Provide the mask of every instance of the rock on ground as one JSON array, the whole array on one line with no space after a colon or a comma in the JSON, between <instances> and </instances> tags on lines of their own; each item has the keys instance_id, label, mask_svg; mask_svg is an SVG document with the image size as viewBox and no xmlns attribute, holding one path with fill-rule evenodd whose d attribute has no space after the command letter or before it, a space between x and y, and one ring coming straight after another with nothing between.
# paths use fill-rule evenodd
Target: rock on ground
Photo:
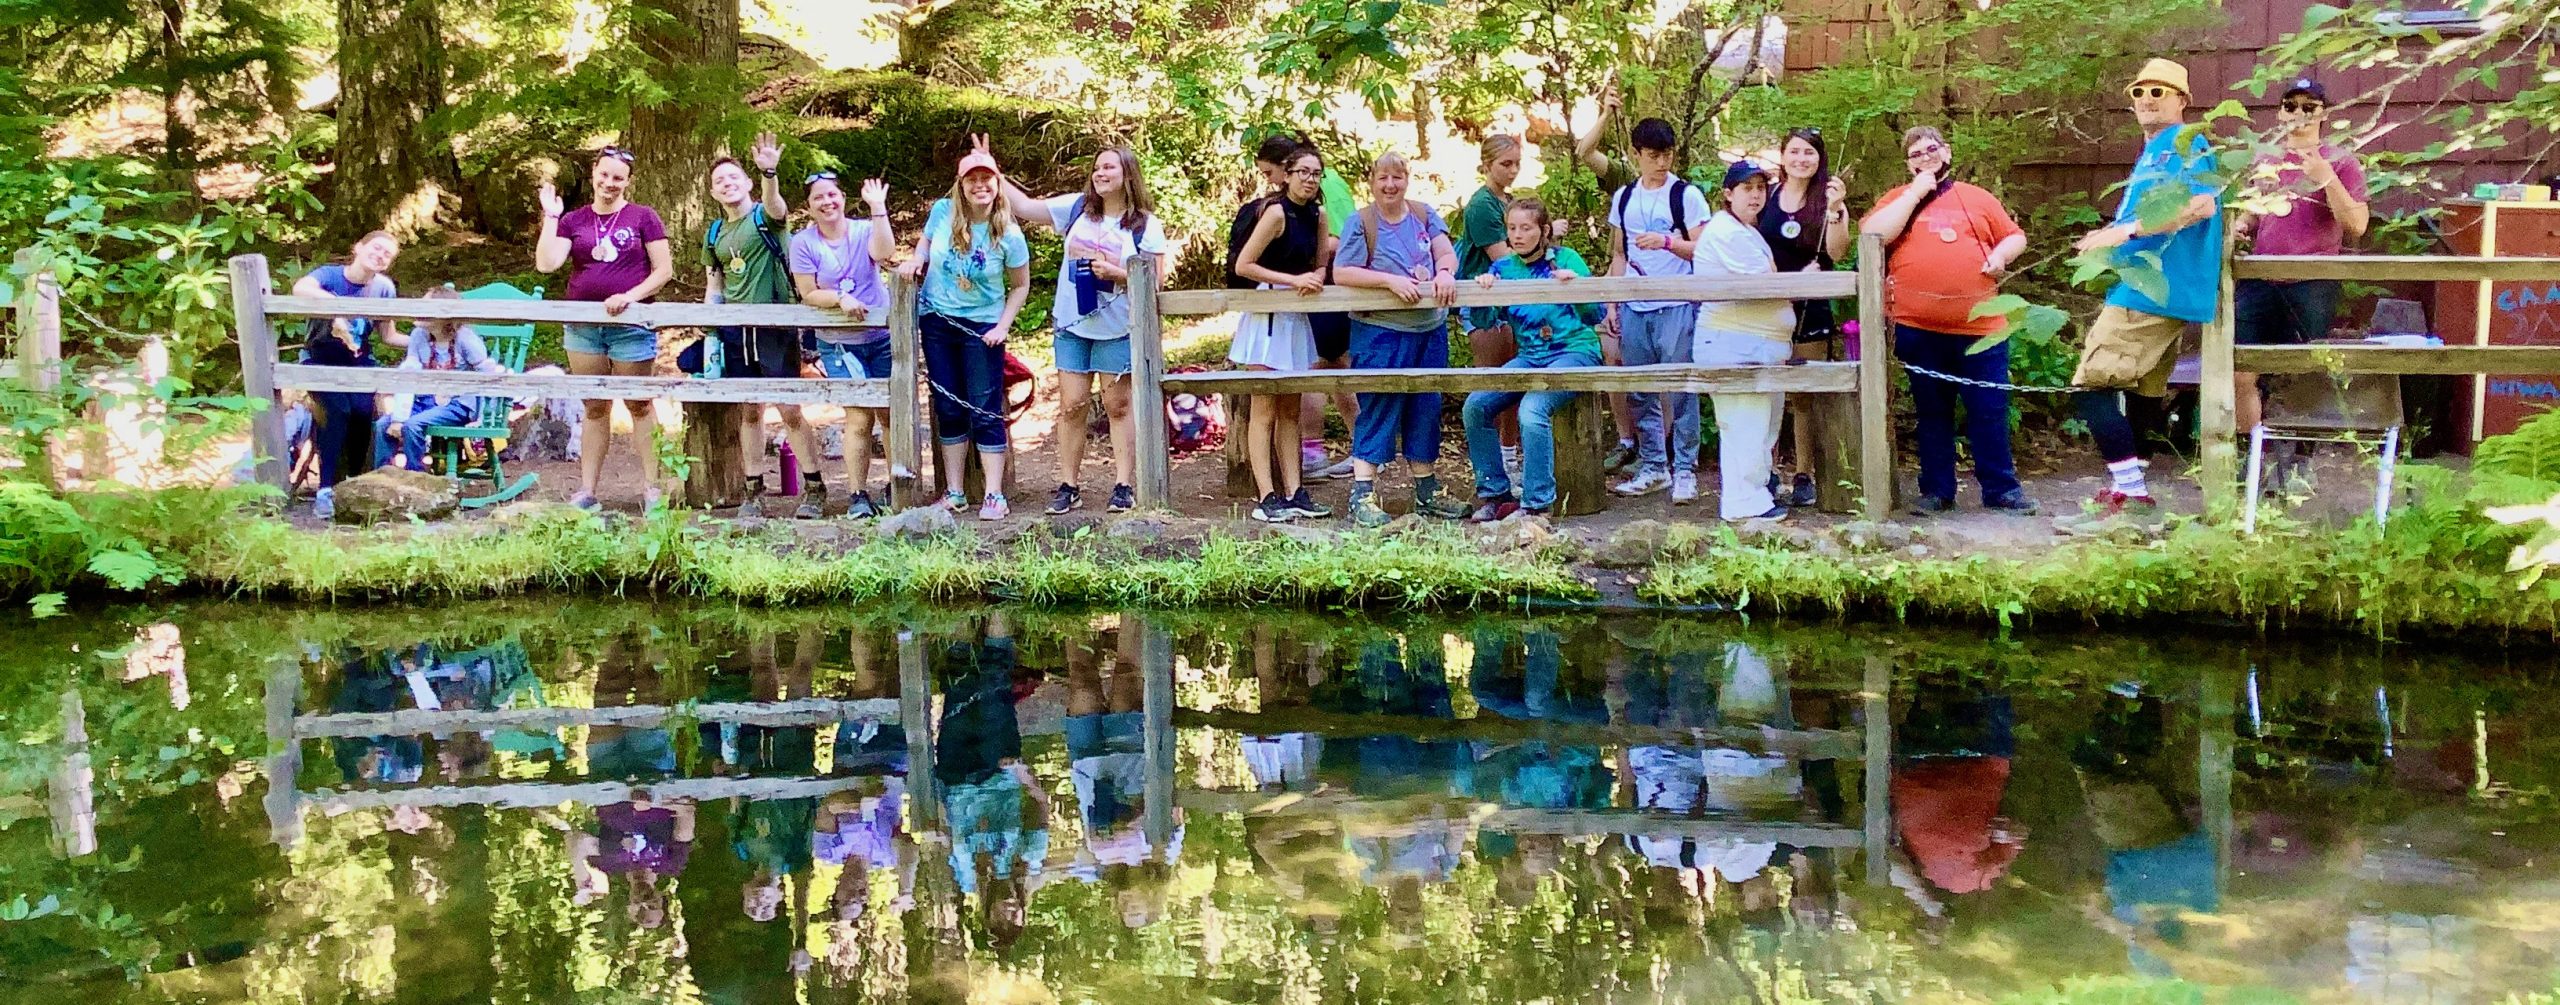
<instances>
[{"instance_id":1,"label":"rock on ground","mask_svg":"<svg viewBox=\"0 0 2560 1005\"><path fill-rule=\"evenodd\" d=\"M436 520L452 514L459 504L456 482L441 476L387 466L340 482L334 492L336 523L367 524L388 521L404 521L412 517L424 520Z\"/></svg>"},{"instance_id":2,"label":"rock on ground","mask_svg":"<svg viewBox=\"0 0 2560 1005\"><path fill-rule=\"evenodd\" d=\"M951 510L939 505L912 507L879 520L875 531L880 537L895 539L922 539L957 530L959 525Z\"/></svg>"}]
</instances>

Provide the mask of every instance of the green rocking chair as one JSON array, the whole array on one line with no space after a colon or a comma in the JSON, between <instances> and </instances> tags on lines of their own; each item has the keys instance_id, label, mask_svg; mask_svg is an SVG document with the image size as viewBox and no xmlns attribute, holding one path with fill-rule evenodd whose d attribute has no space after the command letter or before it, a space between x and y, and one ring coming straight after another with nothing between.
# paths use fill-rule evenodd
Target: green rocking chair
<instances>
[{"instance_id":1,"label":"green rocking chair","mask_svg":"<svg viewBox=\"0 0 2560 1005\"><path fill-rule=\"evenodd\" d=\"M465 495L458 504L465 509L478 509L514 499L532 488L538 476L529 471L513 482L507 480L496 441L510 436L508 418L514 401L507 396L481 395L473 424L428 426L425 432L431 446L442 458L448 475L463 481L488 481L492 491L481 495ZM476 324L471 327L480 336L491 357L510 372L521 373L525 370L535 326L528 323L515 325ZM460 293L463 300L542 300L543 289L538 287L529 293L506 282L495 282ZM465 447L471 440L486 443L486 460L476 465L469 464Z\"/></svg>"}]
</instances>

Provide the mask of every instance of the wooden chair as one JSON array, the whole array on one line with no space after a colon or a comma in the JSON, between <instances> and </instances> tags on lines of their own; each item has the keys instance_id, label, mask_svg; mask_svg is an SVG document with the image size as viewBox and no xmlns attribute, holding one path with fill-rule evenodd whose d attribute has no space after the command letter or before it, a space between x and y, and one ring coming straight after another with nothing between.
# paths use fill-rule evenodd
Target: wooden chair
<instances>
[{"instance_id":1,"label":"wooden chair","mask_svg":"<svg viewBox=\"0 0 2560 1005\"><path fill-rule=\"evenodd\" d=\"M464 495L459 504L462 508L476 509L512 500L532 488L538 476L530 471L510 483L504 471L499 443L511 433L508 421L513 399L497 395L480 395L475 419L471 424L429 426L425 431L432 449L439 449L448 476L467 481L487 481L492 489L484 495ZM536 326L527 323L515 325L472 325L491 357L512 373L524 371ZM495 282L460 293L463 300L541 300L543 291L539 286L529 293L506 282ZM486 444L485 460L475 466L469 463L465 446L473 440Z\"/></svg>"}]
</instances>

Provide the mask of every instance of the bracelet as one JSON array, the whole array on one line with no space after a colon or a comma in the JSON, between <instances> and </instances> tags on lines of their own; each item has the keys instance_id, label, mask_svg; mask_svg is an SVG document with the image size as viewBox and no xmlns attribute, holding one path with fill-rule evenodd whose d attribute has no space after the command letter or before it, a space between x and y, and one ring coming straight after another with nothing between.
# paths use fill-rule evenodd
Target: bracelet
<instances>
[{"instance_id":1,"label":"bracelet","mask_svg":"<svg viewBox=\"0 0 2560 1005\"><path fill-rule=\"evenodd\" d=\"M778 173L776 169L768 169L760 168L759 170L763 177L768 179L772 179L776 177Z\"/></svg>"}]
</instances>

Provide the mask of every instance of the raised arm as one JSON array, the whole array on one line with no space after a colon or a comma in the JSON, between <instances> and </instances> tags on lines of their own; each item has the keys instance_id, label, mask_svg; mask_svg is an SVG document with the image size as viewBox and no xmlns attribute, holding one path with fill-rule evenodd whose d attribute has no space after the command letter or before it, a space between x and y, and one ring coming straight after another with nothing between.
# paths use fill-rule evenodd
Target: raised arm
<instances>
[{"instance_id":1,"label":"raised arm","mask_svg":"<svg viewBox=\"0 0 2560 1005\"><path fill-rule=\"evenodd\" d=\"M537 200L542 212L542 217L535 255L535 270L546 274L556 271L565 264L571 251L571 241L559 232L563 204L552 181L544 180L538 188Z\"/></svg>"},{"instance_id":2,"label":"raised arm","mask_svg":"<svg viewBox=\"0 0 2560 1005\"><path fill-rule=\"evenodd\" d=\"M778 222L788 217L789 208L779 188L777 174L781 150L774 133L766 132L758 135L755 139L751 155L761 177L762 204L768 219Z\"/></svg>"},{"instance_id":3,"label":"raised arm","mask_svg":"<svg viewBox=\"0 0 2560 1005\"><path fill-rule=\"evenodd\" d=\"M1610 159L1598 149L1611 121L1619 110L1621 99L1616 82L1613 77L1606 86L1600 99L1599 114L1587 131L1574 139L1573 154L1576 161L1587 167L1596 174L1607 174Z\"/></svg>"},{"instance_id":4,"label":"raised arm","mask_svg":"<svg viewBox=\"0 0 2560 1005\"><path fill-rule=\"evenodd\" d=\"M1862 223L1860 228L1862 233L1873 235L1888 243L1898 240L1907 229L1925 193L1935 189L1935 174L1923 173L1875 208Z\"/></svg>"},{"instance_id":5,"label":"raised arm","mask_svg":"<svg viewBox=\"0 0 2560 1005\"><path fill-rule=\"evenodd\" d=\"M1011 212L1022 225L1056 229L1046 201L1030 195L1010 179L999 176L1000 192Z\"/></svg>"},{"instance_id":6,"label":"raised arm","mask_svg":"<svg viewBox=\"0 0 2560 1005\"><path fill-rule=\"evenodd\" d=\"M882 179L872 178L865 181L860 194L869 210L870 233L868 247L874 262L887 262L896 252L892 223L885 207L886 187Z\"/></svg>"}]
</instances>

